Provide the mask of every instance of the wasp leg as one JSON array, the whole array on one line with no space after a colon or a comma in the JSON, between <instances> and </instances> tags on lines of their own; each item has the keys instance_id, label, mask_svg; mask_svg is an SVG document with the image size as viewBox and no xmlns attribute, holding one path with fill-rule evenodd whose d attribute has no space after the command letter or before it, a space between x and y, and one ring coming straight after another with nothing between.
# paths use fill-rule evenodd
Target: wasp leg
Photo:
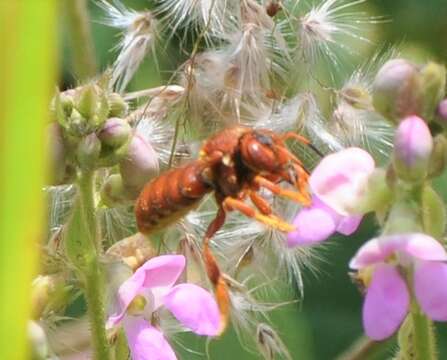
<instances>
[{"instance_id":1,"label":"wasp leg","mask_svg":"<svg viewBox=\"0 0 447 360\"><path fill-rule=\"evenodd\" d=\"M311 200L309 195L305 189L305 184L300 185L300 192L293 191L281 188L280 186L261 176L255 176L254 180L253 180L256 185L267 188L269 190L273 193L277 195L289 198L306 206L310 205Z\"/></svg>"},{"instance_id":2,"label":"wasp leg","mask_svg":"<svg viewBox=\"0 0 447 360\"><path fill-rule=\"evenodd\" d=\"M321 151L317 148L306 138L300 135L290 131L285 133L281 135L282 140L286 140L291 138L296 140L304 144L313 150L318 156L323 157L325 157L324 156Z\"/></svg>"},{"instance_id":3,"label":"wasp leg","mask_svg":"<svg viewBox=\"0 0 447 360\"><path fill-rule=\"evenodd\" d=\"M292 225L277 217L273 215L264 215L258 212L242 201L231 197L226 197L223 202L224 209L231 211L232 210L236 210L248 217L254 218L258 221L278 230L285 232L290 232L296 229Z\"/></svg>"},{"instance_id":4,"label":"wasp leg","mask_svg":"<svg viewBox=\"0 0 447 360\"><path fill-rule=\"evenodd\" d=\"M251 191L249 195L251 200L256 207L262 214L266 215L270 215L272 214L272 210L269 204L264 198L254 191Z\"/></svg>"},{"instance_id":5,"label":"wasp leg","mask_svg":"<svg viewBox=\"0 0 447 360\"><path fill-rule=\"evenodd\" d=\"M221 314L219 335L224 331L228 323L230 308L230 301L228 287L224 278L220 270L217 262L210 248L210 241L213 236L223 225L225 221L226 213L222 206L220 206L215 218L209 225L205 234L203 242L203 255L208 277L213 285L215 290L215 296Z\"/></svg>"}]
</instances>

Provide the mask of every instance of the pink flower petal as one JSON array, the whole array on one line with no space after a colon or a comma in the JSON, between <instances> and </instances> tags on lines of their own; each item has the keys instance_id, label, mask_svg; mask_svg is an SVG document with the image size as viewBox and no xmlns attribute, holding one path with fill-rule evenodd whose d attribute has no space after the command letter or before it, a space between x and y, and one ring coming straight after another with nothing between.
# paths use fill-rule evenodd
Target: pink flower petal
<instances>
[{"instance_id":1,"label":"pink flower petal","mask_svg":"<svg viewBox=\"0 0 447 360\"><path fill-rule=\"evenodd\" d=\"M177 358L171 346L164 337L162 332L153 327L145 320L139 317L126 317L123 323L129 347L131 352L132 360L176 360Z\"/></svg>"},{"instance_id":2,"label":"pink flower petal","mask_svg":"<svg viewBox=\"0 0 447 360\"><path fill-rule=\"evenodd\" d=\"M290 247L296 246L311 245L325 240L334 233L341 217L317 198L318 197L313 197L312 205L310 207L301 209L293 221L293 224L297 229L287 234L287 245Z\"/></svg>"},{"instance_id":3,"label":"pink flower petal","mask_svg":"<svg viewBox=\"0 0 447 360\"><path fill-rule=\"evenodd\" d=\"M374 171L375 165L373 158L365 151L359 148L348 148L327 156L322 160L312 173L309 180L310 187L317 196L329 206L342 215L347 216L354 205L363 192L369 176Z\"/></svg>"},{"instance_id":4,"label":"pink flower petal","mask_svg":"<svg viewBox=\"0 0 447 360\"><path fill-rule=\"evenodd\" d=\"M106 328L110 328L117 325L121 321L124 316L128 306L137 295L140 294L143 288L144 278L144 273L137 271L119 287L117 296L118 298L118 308L116 312L109 317L106 324Z\"/></svg>"},{"instance_id":5,"label":"pink flower petal","mask_svg":"<svg viewBox=\"0 0 447 360\"><path fill-rule=\"evenodd\" d=\"M411 233L409 234L403 234L379 237L371 240L361 247L357 253L351 261L350 266L353 269L359 269L383 261L395 252L399 251L418 259L424 260L439 261L447 260L447 253L439 242L426 234L418 233Z\"/></svg>"},{"instance_id":6,"label":"pink flower petal","mask_svg":"<svg viewBox=\"0 0 447 360\"><path fill-rule=\"evenodd\" d=\"M423 261L417 265L414 276L414 284L416 297L423 311L432 319L436 321L447 321L447 264L439 262L433 262Z\"/></svg>"},{"instance_id":7,"label":"pink flower petal","mask_svg":"<svg viewBox=\"0 0 447 360\"><path fill-rule=\"evenodd\" d=\"M212 294L197 285L189 284L180 284L172 288L164 298L164 304L183 325L199 335L215 336L219 334L220 326L220 313L216 302Z\"/></svg>"},{"instance_id":8,"label":"pink flower petal","mask_svg":"<svg viewBox=\"0 0 447 360\"><path fill-rule=\"evenodd\" d=\"M176 282L183 271L185 266L185 257L182 255L164 255L153 258L149 260L136 271L144 273L144 281L143 286L150 289L152 293L154 302L153 310L156 310L162 303L162 299Z\"/></svg>"},{"instance_id":9,"label":"pink flower petal","mask_svg":"<svg viewBox=\"0 0 447 360\"><path fill-rule=\"evenodd\" d=\"M170 289L174 285L184 268L185 264L185 258L181 255L165 255L153 258L149 260L144 264L128 279L121 285L118 291L118 310L108 318L106 326L111 327L117 325L122 319L128 306L137 295L147 295L146 297L153 299L153 310L156 310L161 304L161 299ZM152 294L145 294L149 288Z\"/></svg>"},{"instance_id":10,"label":"pink flower petal","mask_svg":"<svg viewBox=\"0 0 447 360\"><path fill-rule=\"evenodd\" d=\"M379 341L388 338L397 330L404 319L408 311L410 298L405 282L394 267L386 264L380 264L375 270L373 274L372 279L367 291L363 307L363 323L366 333L371 339Z\"/></svg>"},{"instance_id":11,"label":"pink flower petal","mask_svg":"<svg viewBox=\"0 0 447 360\"><path fill-rule=\"evenodd\" d=\"M351 216L347 216L342 218L337 227L336 231L339 233L347 236L353 234L358 228L360 224L363 217L360 215L355 215Z\"/></svg>"}]
</instances>

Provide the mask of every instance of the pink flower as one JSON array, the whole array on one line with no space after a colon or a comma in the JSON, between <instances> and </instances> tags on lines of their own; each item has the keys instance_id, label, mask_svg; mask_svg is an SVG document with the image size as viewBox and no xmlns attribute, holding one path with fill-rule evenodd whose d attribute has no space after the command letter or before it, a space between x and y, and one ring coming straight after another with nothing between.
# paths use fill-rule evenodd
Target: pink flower
<instances>
[{"instance_id":1,"label":"pink flower","mask_svg":"<svg viewBox=\"0 0 447 360\"><path fill-rule=\"evenodd\" d=\"M183 325L199 335L214 336L218 335L220 330L220 315L218 307L212 294L197 285L189 284L174 285L185 268L185 258L181 255L164 255L149 260L143 265L127 280L120 287L117 294L118 308L116 312L110 316L107 322L108 329L122 323L127 337L133 360L169 360L176 359L175 353L161 332L148 321L151 317L152 313L156 311L162 306L166 307L179 321ZM132 315L127 313L131 304L138 296L143 297L145 301L145 305L138 315Z\"/></svg>"},{"instance_id":2,"label":"pink flower","mask_svg":"<svg viewBox=\"0 0 447 360\"><path fill-rule=\"evenodd\" d=\"M312 205L306 208L301 209L293 221L297 229L287 235L288 246L313 244L324 240L336 232L346 235L350 235L356 230L360 223L362 215L351 215L356 204L365 191L367 182L375 167L373 158L365 151L359 148L348 148L325 157L314 170L310 177L309 184L314 195Z\"/></svg>"},{"instance_id":3,"label":"pink flower","mask_svg":"<svg viewBox=\"0 0 447 360\"><path fill-rule=\"evenodd\" d=\"M399 269L402 268L414 271L412 284L415 296L421 308L427 316L436 321L447 321L447 260L447 254L442 245L430 236L419 233L385 236L371 240L361 247L350 263L351 268L357 270L367 269L372 270L372 275L368 285L363 308L363 323L367 335L374 340L383 340L390 336L398 329L408 313L410 301L410 294L407 283Z\"/></svg>"},{"instance_id":4,"label":"pink flower","mask_svg":"<svg viewBox=\"0 0 447 360\"><path fill-rule=\"evenodd\" d=\"M313 196L311 207L301 209L293 221L296 230L287 234L287 245L291 247L299 245L302 246L311 245L325 240L336 232L346 235L350 235L357 230L362 218L362 215L344 216L340 215L324 203L318 197Z\"/></svg>"}]
</instances>

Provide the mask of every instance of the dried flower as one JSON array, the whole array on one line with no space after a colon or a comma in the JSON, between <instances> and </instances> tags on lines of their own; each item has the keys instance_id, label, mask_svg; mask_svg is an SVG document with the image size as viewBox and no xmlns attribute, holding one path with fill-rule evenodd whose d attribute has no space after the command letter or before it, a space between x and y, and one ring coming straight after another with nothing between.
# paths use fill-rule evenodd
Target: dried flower
<instances>
[{"instance_id":1,"label":"dried flower","mask_svg":"<svg viewBox=\"0 0 447 360\"><path fill-rule=\"evenodd\" d=\"M442 245L434 239L427 235L419 233L391 235L373 239L361 247L350 263L351 268L359 271L359 278L368 286L363 307L363 323L367 335L375 340L382 340L392 335L399 327L409 310L410 298L409 287L414 289L416 299L424 312L431 318L438 321L447 321L447 255ZM414 271L413 283L408 284L410 278L403 277L399 269L405 269L405 274L409 275L409 271Z\"/></svg>"},{"instance_id":2,"label":"dried flower","mask_svg":"<svg viewBox=\"0 0 447 360\"><path fill-rule=\"evenodd\" d=\"M128 9L118 0L113 0L111 4L105 0L98 0L97 4L105 11L106 17L102 22L108 26L115 27L123 31L123 36L120 42L117 46L120 52L114 64L112 74L112 82L119 93L123 92L144 59L149 52L155 53L155 41L157 37L157 22L150 11L138 12Z\"/></svg>"}]
</instances>

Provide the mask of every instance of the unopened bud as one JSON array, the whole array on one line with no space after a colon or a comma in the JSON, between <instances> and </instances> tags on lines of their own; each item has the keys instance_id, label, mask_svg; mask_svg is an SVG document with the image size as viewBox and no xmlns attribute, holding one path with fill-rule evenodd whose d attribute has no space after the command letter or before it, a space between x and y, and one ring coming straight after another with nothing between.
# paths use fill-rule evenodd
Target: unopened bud
<instances>
[{"instance_id":1,"label":"unopened bud","mask_svg":"<svg viewBox=\"0 0 447 360\"><path fill-rule=\"evenodd\" d=\"M431 178L436 177L442 174L446 166L447 162L447 140L443 134L439 134L434 137L433 143L434 143L432 152L429 164L428 176Z\"/></svg>"},{"instance_id":2,"label":"unopened bud","mask_svg":"<svg viewBox=\"0 0 447 360\"><path fill-rule=\"evenodd\" d=\"M47 337L44 330L38 322L32 321L28 321L27 331L31 349L31 359L49 359L49 350Z\"/></svg>"},{"instance_id":3,"label":"unopened bud","mask_svg":"<svg viewBox=\"0 0 447 360\"><path fill-rule=\"evenodd\" d=\"M49 183L53 185L63 184L66 177L66 147L64 142L62 129L59 123L54 122L48 125L46 130L47 132L47 146L50 176L49 179Z\"/></svg>"},{"instance_id":4,"label":"unopened bud","mask_svg":"<svg viewBox=\"0 0 447 360\"><path fill-rule=\"evenodd\" d=\"M363 195L359 200L355 209L356 213L364 214L372 211L379 212L385 210L391 204L393 197L393 192L389 184L388 173L385 169L380 168L376 168L373 173L369 177Z\"/></svg>"},{"instance_id":5,"label":"unopened bud","mask_svg":"<svg viewBox=\"0 0 447 360\"><path fill-rule=\"evenodd\" d=\"M340 95L344 101L345 101L354 108L361 110L372 110L372 99L367 89L363 88L359 86L346 86L341 90Z\"/></svg>"},{"instance_id":6,"label":"unopened bud","mask_svg":"<svg viewBox=\"0 0 447 360\"><path fill-rule=\"evenodd\" d=\"M447 99L441 100L437 107L437 113L438 119L441 124L445 126L447 126Z\"/></svg>"},{"instance_id":7,"label":"unopened bud","mask_svg":"<svg viewBox=\"0 0 447 360\"><path fill-rule=\"evenodd\" d=\"M424 232L430 235L436 239L440 239L443 237L446 224L446 210L442 199L435 191L431 186L425 186L422 193L422 216Z\"/></svg>"},{"instance_id":8,"label":"unopened bud","mask_svg":"<svg viewBox=\"0 0 447 360\"><path fill-rule=\"evenodd\" d=\"M95 133L91 133L82 139L78 145L77 152L77 160L81 168L85 170L90 170L94 169L97 161L100 155L101 149L101 143Z\"/></svg>"},{"instance_id":9,"label":"unopened bud","mask_svg":"<svg viewBox=\"0 0 447 360\"><path fill-rule=\"evenodd\" d=\"M394 145L393 162L396 173L398 177L406 181L413 182L419 182L425 179L428 170L429 162L433 147L433 140L429 129L425 121L417 116L411 116L404 119L400 124L396 132Z\"/></svg>"},{"instance_id":10,"label":"unopened bud","mask_svg":"<svg viewBox=\"0 0 447 360\"><path fill-rule=\"evenodd\" d=\"M123 185L122 179L120 174L111 174L105 181L102 187L100 192L101 200L106 206L110 207L114 207L122 205L129 205L131 200L128 195L126 190Z\"/></svg>"},{"instance_id":11,"label":"unopened bud","mask_svg":"<svg viewBox=\"0 0 447 360\"><path fill-rule=\"evenodd\" d=\"M144 140L140 135L134 134L127 148L127 153L120 162L119 166L124 186L134 193L139 193L143 187L149 180L158 175L159 169L158 155L149 143Z\"/></svg>"},{"instance_id":12,"label":"unopened bud","mask_svg":"<svg viewBox=\"0 0 447 360\"><path fill-rule=\"evenodd\" d=\"M98 136L102 143L114 148L120 147L127 142L131 134L131 128L129 124L125 120L118 118L109 118L104 124L101 130L99 131Z\"/></svg>"},{"instance_id":13,"label":"unopened bud","mask_svg":"<svg viewBox=\"0 0 447 360\"><path fill-rule=\"evenodd\" d=\"M373 105L378 112L388 119L395 122L408 115L419 114L422 107L422 101L421 78L417 67L413 64L403 59L393 59L384 64L377 74L374 81L373 88Z\"/></svg>"},{"instance_id":14,"label":"unopened bud","mask_svg":"<svg viewBox=\"0 0 447 360\"><path fill-rule=\"evenodd\" d=\"M441 100L445 94L446 78L446 70L444 66L431 62L430 61L421 71L422 87L424 99L423 108L423 116L427 119L432 119L435 114L436 108L438 104Z\"/></svg>"},{"instance_id":15,"label":"unopened bud","mask_svg":"<svg viewBox=\"0 0 447 360\"><path fill-rule=\"evenodd\" d=\"M124 117L127 113L128 109L128 105L126 101L124 100L120 94L116 93L113 93L108 96L109 108L109 112L108 116L111 117Z\"/></svg>"},{"instance_id":16,"label":"unopened bud","mask_svg":"<svg viewBox=\"0 0 447 360\"><path fill-rule=\"evenodd\" d=\"M33 280L31 293L32 315L33 319L39 319L45 312L61 310L68 302L68 296L70 288L65 285L63 277L58 275L40 275Z\"/></svg>"},{"instance_id":17,"label":"unopened bud","mask_svg":"<svg viewBox=\"0 0 447 360\"><path fill-rule=\"evenodd\" d=\"M91 129L95 129L103 123L107 119L109 112L109 103L105 93L99 86L92 84L84 86L80 89L77 97L76 108L79 112L87 121Z\"/></svg>"}]
</instances>

